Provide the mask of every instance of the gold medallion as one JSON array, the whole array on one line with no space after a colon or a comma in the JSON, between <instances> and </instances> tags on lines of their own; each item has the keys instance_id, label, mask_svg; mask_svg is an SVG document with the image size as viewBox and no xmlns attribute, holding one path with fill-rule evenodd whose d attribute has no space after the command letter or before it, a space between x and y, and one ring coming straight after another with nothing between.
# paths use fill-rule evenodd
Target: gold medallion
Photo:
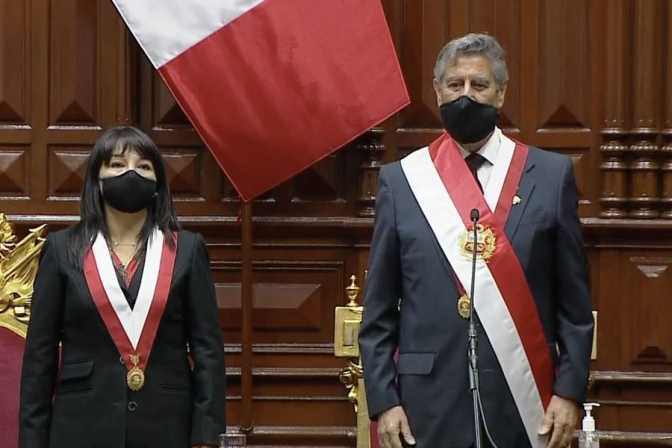
<instances>
[{"instance_id":1,"label":"gold medallion","mask_svg":"<svg viewBox=\"0 0 672 448\"><path fill-rule=\"evenodd\" d=\"M474 250L476 250L477 258L487 262L492 256L494 254L496 246L496 238L492 229L481 224L477 224L478 241L474 243L473 230L473 225L471 225L459 236L459 249L463 257L470 261L473 259Z\"/></svg>"},{"instance_id":2,"label":"gold medallion","mask_svg":"<svg viewBox=\"0 0 672 448\"><path fill-rule=\"evenodd\" d=\"M469 319L470 315L471 300L468 294L463 294L459 299L457 303L457 309L458 313L461 317L465 319Z\"/></svg>"},{"instance_id":3,"label":"gold medallion","mask_svg":"<svg viewBox=\"0 0 672 448\"><path fill-rule=\"evenodd\" d=\"M127 384L130 390L138 392L143 386L145 381L145 375L142 369L138 368L139 359L140 361L139 355L131 355L130 359L134 366L128 371L127 376Z\"/></svg>"}]
</instances>

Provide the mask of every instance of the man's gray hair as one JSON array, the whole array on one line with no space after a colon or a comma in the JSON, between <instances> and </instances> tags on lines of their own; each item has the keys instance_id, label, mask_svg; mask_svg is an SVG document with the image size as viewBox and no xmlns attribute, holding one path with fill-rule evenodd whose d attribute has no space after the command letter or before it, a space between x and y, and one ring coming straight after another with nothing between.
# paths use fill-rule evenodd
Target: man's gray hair
<instances>
[{"instance_id":1,"label":"man's gray hair","mask_svg":"<svg viewBox=\"0 0 672 448\"><path fill-rule=\"evenodd\" d=\"M474 54L482 54L490 59L492 66L493 75L499 88L503 87L508 82L508 71L505 58L505 52L495 37L485 34L470 33L462 37L452 40L445 45L439 54L434 70L434 78L439 81L442 80L447 66L455 64L460 56Z\"/></svg>"}]
</instances>

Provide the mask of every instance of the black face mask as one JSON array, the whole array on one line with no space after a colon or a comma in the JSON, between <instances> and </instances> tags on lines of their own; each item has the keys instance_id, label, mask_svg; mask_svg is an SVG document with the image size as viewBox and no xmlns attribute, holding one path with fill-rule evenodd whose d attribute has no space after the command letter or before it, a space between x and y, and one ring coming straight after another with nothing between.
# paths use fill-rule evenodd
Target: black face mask
<instances>
[{"instance_id":1,"label":"black face mask","mask_svg":"<svg viewBox=\"0 0 672 448\"><path fill-rule=\"evenodd\" d=\"M460 143L466 144L478 142L487 137L495 129L499 114L499 110L495 107L490 105L477 102L466 96L462 96L455 100L441 105L440 108L442 121L445 128L453 139Z\"/></svg>"},{"instance_id":2,"label":"black face mask","mask_svg":"<svg viewBox=\"0 0 672 448\"><path fill-rule=\"evenodd\" d=\"M134 170L130 170L118 176L101 179L103 198L108 205L117 210L124 213L136 213L141 211L148 207L156 195L157 186L155 181L144 177L140 175Z\"/></svg>"}]
</instances>

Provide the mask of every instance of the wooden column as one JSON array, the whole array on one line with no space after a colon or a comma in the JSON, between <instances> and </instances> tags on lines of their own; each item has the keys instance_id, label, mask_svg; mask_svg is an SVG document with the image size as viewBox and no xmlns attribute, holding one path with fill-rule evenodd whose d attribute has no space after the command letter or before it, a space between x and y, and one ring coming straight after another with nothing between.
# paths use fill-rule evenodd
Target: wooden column
<instances>
[{"instance_id":1,"label":"wooden column","mask_svg":"<svg viewBox=\"0 0 672 448\"><path fill-rule=\"evenodd\" d=\"M384 134L382 130L374 129L361 138L358 148L363 160L359 166L359 191L357 201L357 215L361 217L373 217L376 197L379 171L385 150L382 140Z\"/></svg>"},{"instance_id":2,"label":"wooden column","mask_svg":"<svg viewBox=\"0 0 672 448\"><path fill-rule=\"evenodd\" d=\"M253 270L252 261L253 257L252 226L252 218L253 208L251 202L246 202L242 204L241 241L241 264L242 270L241 293L242 324L241 339L241 421L240 425L243 432L250 432L253 428L253 413L252 409L253 393L253 382L252 367L253 349L252 342L253 320Z\"/></svg>"},{"instance_id":3,"label":"wooden column","mask_svg":"<svg viewBox=\"0 0 672 448\"><path fill-rule=\"evenodd\" d=\"M624 158L628 150L626 139L628 134L627 129L627 86L626 82L627 58L627 21L626 0L612 0L606 6L606 40L609 44L606 49L605 60L606 69L604 73L605 78L604 127L602 133L605 142L599 147L604 160L599 167L603 171L602 190L600 201L603 209L599 216L603 218L623 218L627 217L625 206L627 202L627 165Z\"/></svg>"},{"instance_id":4,"label":"wooden column","mask_svg":"<svg viewBox=\"0 0 672 448\"><path fill-rule=\"evenodd\" d=\"M631 61L633 72L633 86L632 90L634 127L631 131L634 143L630 149L634 159L630 166L631 170L631 188L630 202L632 209L629 215L634 218L647 219L659 217L660 213L657 209L660 198L659 172L660 166L658 159L661 149L656 143L660 128L661 94L664 90L661 81L661 70L658 62L662 58L661 43L663 38L662 3L656 0L634 2L634 49Z\"/></svg>"},{"instance_id":5,"label":"wooden column","mask_svg":"<svg viewBox=\"0 0 672 448\"><path fill-rule=\"evenodd\" d=\"M662 150L665 160L662 166L663 178L663 189L661 203L662 201L663 209L662 217L666 219L672 219L672 89L669 85L666 90L665 101L664 121L662 133L665 143ZM665 53L667 65L666 66L666 74L664 78L669 83L672 79L672 6L668 5L666 22L667 26L666 53Z\"/></svg>"}]
</instances>

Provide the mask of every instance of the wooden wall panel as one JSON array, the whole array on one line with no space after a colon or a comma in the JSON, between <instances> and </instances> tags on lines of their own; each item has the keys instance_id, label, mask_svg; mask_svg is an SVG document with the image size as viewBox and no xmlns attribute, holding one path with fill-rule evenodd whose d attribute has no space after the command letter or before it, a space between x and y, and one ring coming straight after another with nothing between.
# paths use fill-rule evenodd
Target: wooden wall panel
<instances>
[{"instance_id":1,"label":"wooden wall panel","mask_svg":"<svg viewBox=\"0 0 672 448\"><path fill-rule=\"evenodd\" d=\"M25 146L11 145L0 145L0 197L14 197L26 195L27 179L29 175L28 170L29 165L27 162L29 155Z\"/></svg>"},{"instance_id":2,"label":"wooden wall panel","mask_svg":"<svg viewBox=\"0 0 672 448\"><path fill-rule=\"evenodd\" d=\"M255 343L303 343L326 344L333 342L334 323L333 318L333 308L341 303L341 295L344 288L344 263L337 260L322 261L318 260L261 260L254 263L254 312L253 328L258 331L252 336ZM225 330L239 332L241 323L241 301L240 264L236 262L220 263L216 261L213 265L213 272L216 283L221 319ZM234 332L229 339L237 340L238 334Z\"/></svg>"},{"instance_id":3,"label":"wooden wall panel","mask_svg":"<svg viewBox=\"0 0 672 448\"><path fill-rule=\"evenodd\" d=\"M442 132L432 81L436 55L448 40L472 31L495 34L506 49L510 80L500 122L504 131L526 143L572 157L580 192L580 210L591 269L592 290L599 321L591 397L603 403L596 416L609 446L661 446L672 410L672 334L666 320L672 313L672 236L672 4L666 0L382 0L412 102L409 106L335 154L262 196L254 204L254 287L252 392L253 446L354 446L355 415L338 377L343 361L333 357L333 307L346 302L345 279L355 273L364 287L379 167L428 143ZM16 222L20 234L39 223L50 222L52 232L77 220L78 198L90 149L102 130L114 124L135 124L147 131L163 151L179 215L186 228L203 233L208 241L227 350L229 424L241 422L240 205L237 194L123 24L109 0L72 0L65 5L53 0L0 1L0 210Z\"/></svg>"},{"instance_id":4,"label":"wooden wall panel","mask_svg":"<svg viewBox=\"0 0 672 448\"><path fill-rule=\"evenodd\" d=\"M397 19L406 24L400 31L401 39L399 50L400 58L408 91L411 98L411 104L404 109L399 115L400 121L399 125L408 128L430 127L435 128L440 126L440 120L437 111L436 96L432 87L433 70L436 57L443 46L447 41L451 24L444 19L450 15L451 0L439 1L425 0L419 1L404 1L400 11L402 16Z\"/></svg>"},{"instance_id":5,"label":"wooden wall panel","mask_svg":"<svg viewBox=\"0 0 672 448\"><path fill-rule=\"evenodd\" d=\"M661 151L664 157L664 161L661 169L663 173L663 177L662 181L663 185L661 198L662 212L662 217L666 219L672 219L672 88L669 87L669 82L672 78L672 25L672 8L667 4L667 18L666 16L667 30L666 46L664 58L667 62L664 77L666 81L666 94L664 97L664 116L662 133L664 140L664 145Z\"/></svg>"},{"instance_id":6,"label":"wooden wall panel","mask_svg":"<svg viewBox=\"0 0 672 448\"><path fill-rule=\"evenodd\" d=\"M96 3L88 0L74 0L67 3L52 1L50 11L49 35L50 103L49 123L53 125L97 124L97 102L98 80L95 75L97 66L95 46L96 30Z\"/></svg>"},{"instance_id":7,"label":"wooden wall panel","mask_svg":"<svg viewBox=\"0 0 672 448\"><path fill-rule=\"evenodd\" d=\"M626 300L620 310L621 328L628 337L625 338L622 352L625 357L622 368L633 367L644 364L661 367L667 364L672 365L672 326L667 325L670 294L672 290L672 251L638 252L624 250L619 253L622 276L622 293L624 297L636 298L636 300Z\"/></svg>"},{"instance_id":8,"label":"wooden wall panel","mask_svg":"<svg viewBox=\"0 0 672 448\"><path fill-rule=\"evenodd\" d=\"M1 0L0 5L0 55L0 122L17 124L26 122L26 88L25 84L27 72L27 66L26 17L26 3L7 0Z\"/></svg>"},{"instance_id":9,"label":"wooden wall panel","mask_svg":"<svg viewBox=\"0 0 672 448\"><path fill-rule=\"evenodd\" d=\"M659 171L658 154L660 149L657 143L658 133L660 129L660 112L662 104L660 100L660 70L654 67L653 61L661 60L662 26L662 2L655 1L637 2L634 6L633 84L632 91L637 93L633 97L633 127L631 131L635 142L630 148L634 159L630 166L632 173L632 188L629 202L631 207L630 216L636 218L655 218L660 215L656 207L659 200Z\"/></svg>"},{"instance_id":10,"label":"wooden wall panel","mask_svg":"<svg viewBox=\"0 0 672 448\"><path fill-rule=\"evenodd\" d=\"M180 201L188 198L194 200L203 200L201 190L201 178L203 153L206 149L200 146L195 148L176 148L162 153L164 159L167 177L170 183L172 193L175 201Z\"/></svg>"},{"instance_id":11,"label":"wooden wall panel","mask_svg":"<svg viewBox=\"0 0 672 448\"><path fill-rule=\"evenodd\" d=\"M627 165L624 159L628 149L625 140L629 123L629 118L627 112L628 103L625 88L628 74L627 61L627 35L628 19L627 2L623 0L615 0L604 5L606 19L604 25L604 40L609 43L602 54L597 56L604 60L603 69L599 71L605 89L603 110L602 135L604 141L599 150L604 158L600 167L602 171L602 188L600 200L602 207L600 218L625 218L627 214L624 209L627 199Z\"/></svg>"},{"instance_id":12,"label":"wooden wall panel","mask_svg":"<svg viewBox=\"0 0 672 448\"><path fill-rule=\"evenodd\" d=\"M49 170L48 183L49 187L48 192L48 197L52 199L61 198L68 198L76 201L79 196L84 183L90 151L90 145L77 147L70 145L66 146L58 145L50 145L47 149Z\"/></svg>"},{"instance_id":13,"label":"wooden wall panel","mask_svg":"<svg viewBox=\"0 0 672 448\"><path fill-rule=\"evenodd\" d=\"M589 88L590 72L589 48L587 44L589 32L589 2L585 0L544 0L540 5L539 42L538 46L539 70L537 117L536 127L540 130L550 131L570 128L573 132L590 131L590 92Z\"/></svg>"}]
</instances>

